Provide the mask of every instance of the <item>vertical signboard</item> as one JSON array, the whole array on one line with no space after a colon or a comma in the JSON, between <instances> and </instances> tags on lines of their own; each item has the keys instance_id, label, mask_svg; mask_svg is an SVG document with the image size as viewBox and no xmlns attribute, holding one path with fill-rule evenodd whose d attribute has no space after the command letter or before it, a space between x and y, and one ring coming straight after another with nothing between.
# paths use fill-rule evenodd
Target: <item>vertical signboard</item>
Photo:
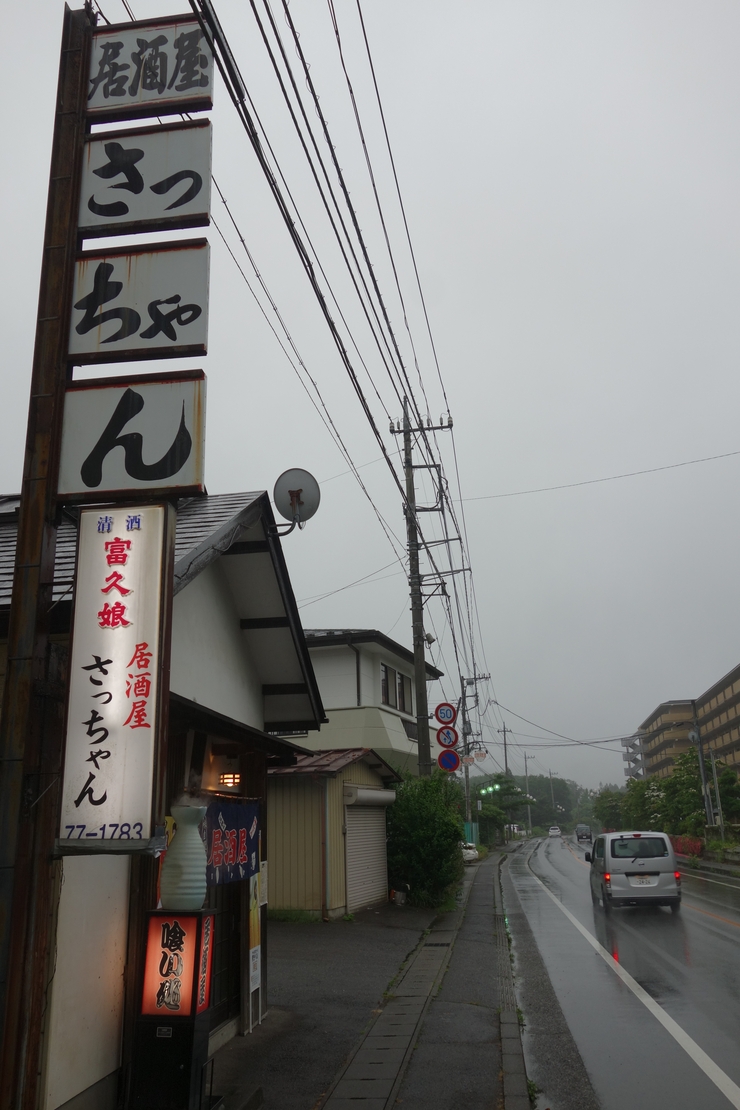
<instances>
[{"instance_id":1,"label":"vertical signboard","mask_svg":"<svg viewBox=\"0 0 740 1110\"><path fill-rule=\"evenodd\" d=\"M209 1006L214 926L214 916L210 914L187 914L156 912L149 917L141 1010L142 1016L188 1017L202 1013Z\"/></svg>"},{"instance_id":2,"label":"vertical signboard","mask_svg":"<svg viewBox=\"0 0 740 1110\"><path fill-rule=\"evenodd\" d=\"M208 225L210 216L211 155L211 124L207 121L193 121L166 126L121 130L88 137L83 161L78 226L83 238L124 234L128 232Z\"/></svg>"},{"instance_id":3,"label":"vertical signboard","mask_svg":"<svg viewBox=\"0 0 740 1110\"><path fill-rule=\"evenodd\" d=\"M76 364L99 363L205 354L207 349L209 264L209 246L205 239L197 239L158 246L147 246L119 250L86 252L79 256L75 273L69 347L70 360Z\"/></svg>"},{"instance_id":4,"label":"vertical signboard","mask_svg":"<svg viewBox=\"0 0 740 1110\"><path fill-rule=\"evenodd\" d=\"M96 31L93 41L87 100L87 114L95 121L125 119L212 108L213 56L197 21L191 15L109 26Z\"/></svg>"},{"instance_id":5,"label":"vertical signboard","mask_svg":"<svg viewBox=\"0 0 740 1110\"><path fill-rule=\"evenodd\" d=\"M135 507L82 510L80 520L60 830L61 846L82 842L91 850L134 850L145 847L152 835L152 793L154 758L160 720L160 673L162 661L164 602L163 576L166 545L167 508L159 504Z\"/></svg>"},{"instance_id":6,"label":"vertical signboard","mask_svg":"<svg viewBox=\"0 0 740 1110\"><path fill-rule=\"evenodd\" d=\"M200 370L170 375L151 375L75 383L66 391L59 476L59 496L67 502L105 500L113 497L168 496L186 496L204 492L205 376Z\"/></svg>"}]
</instances>

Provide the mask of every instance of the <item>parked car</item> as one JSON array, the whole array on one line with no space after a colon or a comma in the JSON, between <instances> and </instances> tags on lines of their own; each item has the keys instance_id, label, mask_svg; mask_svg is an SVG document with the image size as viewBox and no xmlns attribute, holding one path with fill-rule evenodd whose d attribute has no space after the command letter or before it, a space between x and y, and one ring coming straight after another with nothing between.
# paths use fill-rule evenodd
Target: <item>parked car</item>
<instances>
[{"instance_id":1,"label":"parked car","mask_svg":"<svg viewBox=\"0 0 740 1110\"><path fill-rule=\"evenodd\" d=\"M581 823L576 826L575 832L577 841L584 840L592 841L592 834L590 826Z\"/></svg>"},{"instance_id":2,"label":"parked car","mask_svg":"<svg viewBox=\"0 0 740 1110\"><path fill-rule=\"evenodd\" d=\"M681 908L681 876L677 868L674 852L668 836L661 832L646 832L626 831L601 834L594 843L593 853L585 852L585 860L590 863L590 884L592 901L608 912L612 907L648 905L670 906L675 913Z\"/></svg>"},{"instance_id":3,"label":"parked car","mask_svg":"<svg viewBox=\"0 0 740 1110\"><path fill-rule=\"evenodd\" d=\"M557 826L553 826L549 828L548 837L561 837L561 829Z\"/></svg>"},{"instance_id":4,"label":"parked car","mask_svg":"<svg viewBox=\"0 0 740 1110\"><path fill-rule=\"evenodd\" d=\"M475 844L468 842L463 842L461 844L464 863L469 863L477 861L479 858L479 854Z\"/></svg>"}]
</instances>

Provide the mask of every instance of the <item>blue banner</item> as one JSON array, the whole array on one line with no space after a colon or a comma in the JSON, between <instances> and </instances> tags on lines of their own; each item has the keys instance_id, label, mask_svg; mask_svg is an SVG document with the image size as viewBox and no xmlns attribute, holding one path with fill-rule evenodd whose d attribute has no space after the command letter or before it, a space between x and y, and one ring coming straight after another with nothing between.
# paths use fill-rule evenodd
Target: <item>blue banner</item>
<instances>
[{"instance_id":1,"label":"blue banner","mask_svg":"<svg viewBox=\"0 0 740 1110\"><path fill-rule=\"evenodd\" d=\"M207 810L205 822L207 861L207 881L209 886L244 880L259 872L259 847L260 843L259 804L255 802L239 804L217 800L210 803Z\"/></svg>"}]
</instances>

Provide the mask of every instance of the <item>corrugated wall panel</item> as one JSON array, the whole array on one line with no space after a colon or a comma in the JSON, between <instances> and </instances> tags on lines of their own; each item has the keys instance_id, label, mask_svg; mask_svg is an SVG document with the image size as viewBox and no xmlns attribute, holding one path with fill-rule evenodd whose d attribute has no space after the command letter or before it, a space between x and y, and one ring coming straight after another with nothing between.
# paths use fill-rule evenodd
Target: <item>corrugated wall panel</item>
<instances>
[{"instance_id":1,"label":"corrugated wall panel","mask_svg":"<svg viewBox=\"0 0 740 1110\"><path fill-rule=\"evenodd\" d=\"M351 784L379 788L383 788L383 781L380 775L368 765L364 758L345 768L342 773L344 781Z\"/></svg>"},{"instance_id":2,"label":"corrugated wall panel","mask_svg":"<svg viewBox=\"0 0 740 1110\"><path fill-rule=\"evenodd\" d=\"M351 912L387 899L386 815L385 807L352 805L346 807L347 908Z\"/></svg>"},{"instance_id":3,"label":"corrugated wall panel","mask_svg":"<svg viewBox=\"0 0 740 1110\"><path fill-rule=\"evenodd\" d=\"M268 787L268 861L270 908L288 908L317 912L321 911L322 891L321 825L322 787L314 782L297 779L270 780Z\"/></svg>"}]
</instances>

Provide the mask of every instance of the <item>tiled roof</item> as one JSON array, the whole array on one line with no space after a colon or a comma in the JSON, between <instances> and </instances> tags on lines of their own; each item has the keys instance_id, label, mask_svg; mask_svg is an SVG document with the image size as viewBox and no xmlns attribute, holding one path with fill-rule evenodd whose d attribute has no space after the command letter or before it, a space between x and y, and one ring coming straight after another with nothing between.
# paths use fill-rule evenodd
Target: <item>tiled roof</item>
<instances>
[{"instance_id":1,"label":"tiled roof","mask_svg":"<svg viewBox=\"0 0 740 1110\"><path fill-rule=\"evenodd\" d=\"M268 775L308 775L312 774L333 775L365 757L371 757L372 763L378 765L379 774L384 778L390 778L400 782L402 777L371 748L351 748L319 751L298 755L296 763L290 766L268 768Z\"/></svg>"},{"instance_id":2,"label":"tiled roof","mask_svg":"<svg viewBox=\"0 0 740 1110\"><path fill-rule=\"evenodd\" d=\"M175 593L189 582L234 541L240 531L258 517L260 499L266 495L259 491L194 498L181 502L178 508L175 554ZM0 498L0 609L10 607L15 554L19 499L18 495ZM71 600L76 550L77 529L75 513L64 516L58 530L55 566L54 600Z\"/></svg>"}]
</instances>

